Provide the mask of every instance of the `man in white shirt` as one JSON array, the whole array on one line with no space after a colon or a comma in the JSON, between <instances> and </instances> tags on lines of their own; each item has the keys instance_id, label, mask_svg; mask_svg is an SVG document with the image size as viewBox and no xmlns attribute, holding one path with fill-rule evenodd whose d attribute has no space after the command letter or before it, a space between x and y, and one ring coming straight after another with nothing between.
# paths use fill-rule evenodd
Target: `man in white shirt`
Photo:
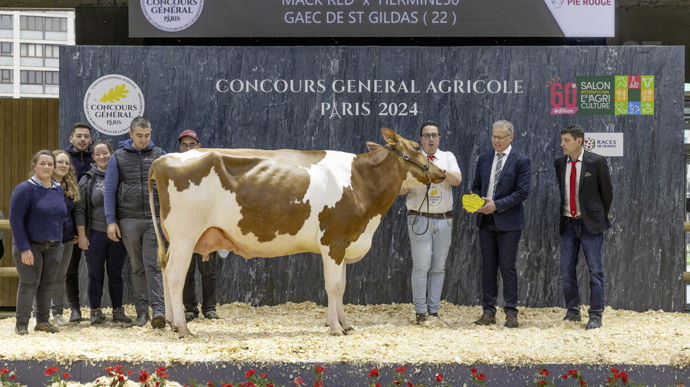
<instances>
[{"instance_id":1,"label":"man in white shirt","mask_svg":"<svg viewBox=\"0 0 690 387\"><path fill-rule=\"evenodd\" d=\"M441 138L438 125L434 122L428 121L421 126L420 133L421 152L428 157L429 161L447 172L445 180L438 184L432 184L428 187L416 187L400 194L407 194L407 202L408 215L407 220L413 264L411 282L417 324L421 324L427 320L427 312L429 316L437 319L445 273L445 264L452 238L452 211L453 203L451 186L458 186L462 180L462 175L455 157L452 153L438 149Z\"/></svg>"}]
</instances>

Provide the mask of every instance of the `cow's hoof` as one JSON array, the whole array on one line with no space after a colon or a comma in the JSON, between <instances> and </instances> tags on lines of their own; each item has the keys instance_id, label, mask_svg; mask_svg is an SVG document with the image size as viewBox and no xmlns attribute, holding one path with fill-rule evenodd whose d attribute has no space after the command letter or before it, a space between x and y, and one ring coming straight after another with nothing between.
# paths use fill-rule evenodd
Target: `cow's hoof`
<instances>
[{"instance_id":1,"label":"cow's hoof","mask_svg":"<svg viewBox=\"0 0 690 387\"><path fill-rule=\"evenodd\" d=\"M344 327L343 330L345 334L347 334L356 330L355 329L353 326L347 326L349 327Z\"/></svg>"},{"instance_id":2,"label":"cow's hoof","mask_svg":"<svg viewBox=\"0 0 690 387\"><path fill-rule=\"evenodd\" d=\"M183 330L178 330L178 338L181 339L185 338L186 337L193 337L194 335L187 329Z\"/></svg>"},{"instance_id":3,"label":"cow's hoof","mask_svg":"<svg viewBox=\"0 0 690 387\"><path fill-rule=\"evenodd\" d=\"M175 325L170 321L168 321L168 323L170 327L173 332L177 332L179 331L176 325Z\"/></svg>"},{"instance_id":4,"label":"cow's hoof","mask_svg":"<svg viewBox=\"0 0 690 387\"><path fill-rule=\"evenodd\" d=\"M342 330L338 330L330 329L329 332L330 335L333 336L341 336L345 335L345 332Z\"/></svg>"}]
</instances>

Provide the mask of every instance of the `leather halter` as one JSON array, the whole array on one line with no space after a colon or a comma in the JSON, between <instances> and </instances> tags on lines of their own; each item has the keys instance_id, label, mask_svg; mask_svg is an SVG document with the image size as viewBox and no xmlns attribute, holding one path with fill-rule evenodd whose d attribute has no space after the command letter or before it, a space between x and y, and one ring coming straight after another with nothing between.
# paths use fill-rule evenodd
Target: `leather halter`
<instances>
[{"instance_id":1,"label":"leather halter","mask_svg":"<svg viewBox=\"0 0 690 387\"><path fill-rule=\"evenodd\" d=\"M430 170L429 166L431 160L427 159L427 164L423 165L419 163L412 159L408 154L400 152L400 151L394 148L389 144L382 147L401 156L403 160L409 162L422 169L426 174L428 179L428 183L426 185L426 189L425 196L420 205L417 211L419 213L426 200L427 207L427 214L429 211L429 201L428 199L430 187L432 182L430 174ZM429 225L429 219L430 218L426 217L427 221L425 230L421 233L417 233L414 229L414 225L419 215L417 214L413 220L412 227L412 232L417 235L421 235L425 234L428 229Z\"/></svg>"}]
</instances>

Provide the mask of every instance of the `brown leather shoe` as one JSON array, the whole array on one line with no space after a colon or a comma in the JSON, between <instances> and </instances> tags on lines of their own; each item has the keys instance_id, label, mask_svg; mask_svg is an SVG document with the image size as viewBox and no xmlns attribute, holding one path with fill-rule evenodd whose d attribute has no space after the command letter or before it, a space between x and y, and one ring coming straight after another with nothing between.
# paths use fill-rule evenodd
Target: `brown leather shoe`
<instances>
[{"instance_id":1,"label":"brown leather shoe","mask_svg":"<svg viewBox=\"0 0 690 387\"><path fill-rule=\"evenodd\" d=\"M51 333L57 333L61 330L55 326L47 322L41 322L37 323L34 329L36 331L41 331Z\"/></svg>"},{"instance_id":2,"label":"brown leather shoe","mask_svg":"<svg viewBox=\"0 0 690 387\"><path fill-rule=\"evenodd\" d=\"M518 323L518 319L516 315L508 315L507 314L506 319L504 326L508 328L518 328L519 324Z\"/></svg>"},{"instance_id":3,"label":"brown leather shoe","mask_svg":"<svg viewBox=\"0 0 690 387\"><path fill-rule=\"evenodd\" d=\"M496 324L496 317L485 313L480 318L473 323L476 325L480 325L485 326L492 325Z\"/></svg>"}]
</instances>

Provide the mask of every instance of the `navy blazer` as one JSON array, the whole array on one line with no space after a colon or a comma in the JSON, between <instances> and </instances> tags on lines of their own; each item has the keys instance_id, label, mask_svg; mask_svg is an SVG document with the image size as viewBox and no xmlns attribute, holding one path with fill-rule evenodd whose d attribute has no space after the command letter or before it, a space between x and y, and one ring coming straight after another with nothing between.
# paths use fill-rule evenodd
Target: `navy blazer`
<instances>
[{"instance_id":1,"label":"navy blazer","mask_svg":"<svg viewBox=\"0 0 690 387\"><path fill-rule=\"evenodd\" d=\"M585 151L583 155L579 184L579 204L583 222L588 232L592 234L600 234L610 227L609 214L612 202L612 187L608 165L605 157ZM565 204L565 180L568 155L564 155L555 159L554 164L561 194L560 217L560 230L562 231L565 219L563 212Z\"/></svg>"},{"instance_id":2,"label":"navy blazer","mask_svg":"<svg viewBox=\"0 0 690 387\"><path fill-rule=\"evenodd\" d=\"M514 231L521 230L524 226L525 220L523 202L527 199L530 187L531 179L530 159L525 155L512 148L504 163L493 200L497 210L493 213L496 231ZM496 151L492 151L481 154L478 160L471 191L485 198L487 195L494 155ZM481 224L484 214L478 213L477 226Z\"/></svg>"}]
</instances>

